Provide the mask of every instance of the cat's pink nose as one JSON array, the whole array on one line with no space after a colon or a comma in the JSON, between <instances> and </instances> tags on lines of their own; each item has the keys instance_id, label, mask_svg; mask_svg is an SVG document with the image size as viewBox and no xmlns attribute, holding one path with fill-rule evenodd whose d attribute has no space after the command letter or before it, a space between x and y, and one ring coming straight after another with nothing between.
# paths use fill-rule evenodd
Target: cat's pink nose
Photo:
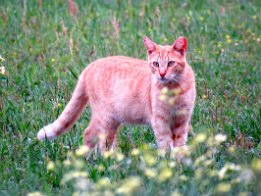
<instances>
[{"instance_id":1,"label":"cat's pink nose","mask_svg":"<svg viewBox=\"0 0 261 196\"><path fill-rule=\"evenodd\" d=\"M163 79L166 74L166 72L159 72L160 75L162 79Z\"/></svg>"}]
</instances>

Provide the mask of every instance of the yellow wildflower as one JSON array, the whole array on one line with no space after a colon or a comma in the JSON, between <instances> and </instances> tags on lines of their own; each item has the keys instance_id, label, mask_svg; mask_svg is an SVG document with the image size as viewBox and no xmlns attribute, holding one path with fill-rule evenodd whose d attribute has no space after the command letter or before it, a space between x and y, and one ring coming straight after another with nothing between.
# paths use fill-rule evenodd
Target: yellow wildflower
<instances>
[{"instance_id":1,"label":"yellow wildflower","mask_svg":"<svg viewBox=\"0 0 261 196\"><path fill-rule=\"evenodd\" d=\"M180 88L174 88L172 91L174 95L177 95L181 93L182 89Z\"/></svg>"},{"instance_id":2,"label":"yellow wildflower","mask_svg":"<svg viewBox=\"0 0 261 196\"><path fill-rule=\"evenodd\" d=\"M167 99L167 96L163 94L159 96L159 98L162 102L163 101Z\"/></svg>"},{"instance_id":3,"label":"yellow wildflower","mask_svg":"<svg viewBox=\"0 0 261 196\"><path fill-rule=\"evenodd\" d=\"M99 139L102 140L106 140L107 136L108 135L104 133L100 133L98 136Z\"/></svg>"},{"instance_id":4,"label":"yellow wildflower","mask_svg":"<svg viewBox=\"0 0 261 196\"><path fill-rule=\"evenodd\" d=\"M247 192L241 192L240 191L239 196L246 196L251 195Z\"/></svg>"},{"instance_id":5,"label":"yellow wildflower","mask_svg":"<svg viewBox=\"0 0 261 196\"><path fill-rule=\"evenodd\" d=\"M169 90L167 87L163 87L161 91L162 94L167 94Z\"/></svg>"},{"instance_id":6,"label":"yellow wildflower","mask_svg":"<svg viewBox=\"0 0 261 196\"><path fill-rule=\"evenodd\" d=\"M140 151L139 150L135 148L135 149L132 150L131 154L132 156L136 156L140 154Z\"/></svg>"},{"instance_id":7,"label":"yellow wildflower","mask_svg":"<svg viewBox=\"0 0 261 196\"><path fill-rule=\"evenodd\" d=\"M99 165L97 169L99 170L97 171L101 171L101 172L105 170L105 167L103 165Z\"/></svg>"},{"instance_id":8,"label":"yellow wildflower","mask_svg":"<svg viewBox=\"0 0 261 196\"><path fill-rule=\"evenodd\" d=\"M145 175L149 178L153 178L157 175L155 170L151 169L145 169Z\"/></svg>"},{"instance_id":9,"label":"yellow wildflower","mask_svg":"<svg viewBox=\"0 0 261 196\"><path fill-rule=\"evenodd\" d=\"M116 192L119 194L128 195L132 195L132 192L136 189L141 185L141 179L138 177L131 177L124 181L123 185L119 187Z\"/></svg>"},{"instance_id":10,"label":"yellow wildflower","mask_svg":"<svg viewBox=\"0 0 261 196\"><path fill-rule=\"evenodd\" d=\"M161 181L164 181L172 177L172 171L168 168L164 168L160 173L158 178L160 182Z\"/></svg>"},{"instance_id":11,"label":"yellow wildflower","mask_svg":"<svg viewBox=\"0 0 261 196\"><path fill-rule=\"evenodd\" d=\"M217 190L219 192L220 192L224 193L230 191L231 187L231 185L227 183L220 183L219 185L218 183Z\"/></svg>"},{"instance_id":12,"label":"yellow wildflower","mask_svg":"<svg viewBox=\"0 0 261 196\"><path fill-rule=\"evenodd\" d=\"M124 155L123 154L118 152L117 154L116 152L116 160L119 162L123 160L124 159Z\"/></svg>"},{"instance_id":13,"label":"yellow wildflower","mask_svg":"<svg viewBox=\"0 0 261 196\"><path fill-rule=\"evenodd\" d=\"M255 159L254 161L253 159L251 166L252 164L252 168L256 171L261 171L261 160Z\"/></svg>"},{"instance_id":14,"label":"yellow wildflower","mask_svg":"<svg viewBox=\"0 0 261 196\"><path fill-rule=\"evenodd\" d=\"M80 169L82 169L83 168L85 164L82 160L78 159L76 160L75 160L74 164L75 168Z\"/></svg>"},{"instance_id":15,"label":"yellow wildflower","mask_svg":"<svg viewBox=\"0 0 261 196\"><path fill-rule=\"evenodd\" d=\"M203 169L201 168L197 169L195 172L195 176L197 180L201 180L203 176Z\"/></svg>"},{"instance_id":16,"label":"yellow wildflower","mask_svg":"<svg viewBox=\"0 0 261 196\"><path fill-rule=\"evenodd\" d=\"M204 140L205 142L207 138L206 134L200 133L198 134L197 134L193 141L197 144L200 143L204 142Z\"/></svg>"},{"instance_id":17,"label":"yellow wildflower","mask_svg":"<svg viewBox=\"0 0 261 196\"><path fill-rule=\"evenodd\" d=\"M82 178L86 177L84 178L88 177L88 173L87 172L73 171L71 172L70 172L66 174L65 175L62 180L61 184L64 184L69 181L73 179L82 177Z\"/></svg>"},{"instance_id":18,"label":"yellow wildflower","mask_svg":"<svg viewBox=\"0 0 261 196\"><path fill-rule=\"evenodd\" d=\"M55 166L55 164L51 161L49 161L47 165L47 170L54 170Z\"/></svg>"},{"instance_id":19,"label":"yellow wildflower","mask_svg":"<svg viewBox=\"0 0 261 196\"><path fill-rule=\"evenodd\" d=\"M76 155L79 156L85 156L86 154L89 150L90 149L86 146L81 146L80 148L76 150Z\"/></svg>"},{"instance_id":20,"label":"yellow wildflower","mask_svg":"<svg viewBox=\"0 0 261 196\"><path fill-rule=\"evenodd\" d=\"M168 100L169 104L170 105L174 105L175 101L175 98L171 98Z\"/></svg>"},{"instance_id":21,"label":"yellow wildflower","mask_svg":"<svg viewBox=\"0 0 261 196\"><path fill-rule=\"evenodd\" d=\"M185 175L181 175L180 178L180 180L185 181L189 180L188 179Z\"/></svg>"},{"instance_id":22,"label":"yellow wildflower","mask_svg":"<svg viewBox=\"0 0 261 196\"><path fill-rule=\"evenodd\" d=\"M182 196L181 192L180 194L176 189L171 195L172 196Z\"/></svg>"},{"instance_id":23,"label":"yellow wildflower","mask_svg":"<svg viewBox=\"0 0 261 196\"><path fill-rule=\"evenodd\" d=\"M227 39L227 43L230 44L232 42L231 39Z\"/></svg>"},{"instance_id":24,"label":"yellow wildflower","mask_svg":"<svg viewBox=\"0 0 261 196\"><path fill-rule=\"evenodd\" d=\"M111 157L112 153L113 155L112 151L106 151L106 153L105 151L103 155L106 160L108 158Z\"/></svg>"},{"instance_id":25,"label":"yellow wildflower","mask_svg":"<svg viewBox=\"0 0 261 196\"><path fill-rule=\"evenodd\" d=\"M66 166L70 166L71 165L71 161L67 159L68 160L66 160L62 163Z\"/></svg>"},{"instance_id":26,"label":"yellow wildflower","mask_svg":"<svg viewBox=\"0 0 261 196\"><path fill-rule=\"evenodd\" d=\"M156 158L153 156L149 154L145 154L144 157L145 162L150 166L154 165L156 162Z\"/></svg>"},{"instance_id":27,"label":"yellow wildflower","mask_svg":"<svg viewBox=\"0 0 261 196\"><path fill-rule=\"evenodd\" d=\"M101 178L97 183L97 187L100 188L105 187L106 188L111 185L110 179L107 177L103 177L105 178Z\"/></svg>"}]
</instances>

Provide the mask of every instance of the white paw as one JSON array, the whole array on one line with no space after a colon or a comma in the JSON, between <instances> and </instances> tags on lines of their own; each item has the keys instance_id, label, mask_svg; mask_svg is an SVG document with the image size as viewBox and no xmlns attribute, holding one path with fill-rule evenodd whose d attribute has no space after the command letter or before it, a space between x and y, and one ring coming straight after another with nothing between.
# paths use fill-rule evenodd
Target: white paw
<instances>
[{"instance_id":1,"label":"white paw","mask_svg":"<svg viewBox=\"0 0 261 196\"><path fill-rule=\"evenodd\" d=\"M45 138L50 139L56 138L55 137L56 135L52 127L52 124L48 125L44 127L41 129L40 130L37 135L37 138L41 141L43 141Z\"/></svg>"}]
</instances>

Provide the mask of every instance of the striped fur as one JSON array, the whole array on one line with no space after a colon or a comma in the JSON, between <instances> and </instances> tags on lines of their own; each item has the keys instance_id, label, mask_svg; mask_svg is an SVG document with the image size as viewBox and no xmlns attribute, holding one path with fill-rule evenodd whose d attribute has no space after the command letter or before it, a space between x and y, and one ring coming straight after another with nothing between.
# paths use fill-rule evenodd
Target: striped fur
<instances>
[{"instance_id":1,"label":"striped fur","mask_svg":"<svg viewBox=\"0 0 261 196\"><path fill-rule=\"evenodd\" d=\"M82 72L71 99L62 113L57 120L41 129L38 133L38 139L43 140L47 138L51 139L61 134L70 128L80 115L88 102L92 113L92 117L89 125L84 132L84 144L91 148L98 145L103 153L107 148L112 148L115 144L115 138L118 127L122 124L146 124L152 126L159 148L165 150L170 147L183 146L186 142L189 129L189 125L193 110L196 93L195 86L195 78L192 69L186 61L187 40L183 37L178 38L172 46L161 46L154 43L149 38L145 37L144 41L148 54L148 61L141 60L122 56L116 56L100 59L92 63ZM166 86L170 91L177 92L170 98L174 98L174 104L170 104L167 100L160 99L162 89L166 89Z\"/></svg>"}]
</instances>

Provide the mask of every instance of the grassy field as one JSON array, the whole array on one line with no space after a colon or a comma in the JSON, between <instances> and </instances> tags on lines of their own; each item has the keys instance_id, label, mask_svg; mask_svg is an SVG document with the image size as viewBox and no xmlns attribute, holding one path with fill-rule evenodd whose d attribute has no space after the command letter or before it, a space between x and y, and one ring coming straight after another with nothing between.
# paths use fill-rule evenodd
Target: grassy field
<instances>
[{"instance_id":1,"label":"grassy field","mask_svg":"<svg viewBox=\"0 0 261 196\"><path fill-rule=\"evenodd\" d=\"M178 2L153 0L149 1L75 0L74 11L70 11L69 1L65 0L46 1L20 0L1 0L0 9L0 165L0 195L91 195L243 195L261 195L261 177L261 61L261 1L211 1L195 0ZM183 149L185 156L182 162L157 156L154 137L149 127L133 126L126 126L118 135L120 150L114 153L108 153L104 156L92 156L87 162L83 157L82 134L90 119L90 114L88 108L68 133L53 141L38 142L36 138L37 131L44 125L56 119L68 101L81 71L93 60L112 55L123 55L145 59L146 52L141 39L145 34L159 44L172 44L178 36L184 35L189 39L188 61L195 71L197 83L197 99L192 124L194 129L189 136L188 149Z\"/></svg>"}]
</instances>

